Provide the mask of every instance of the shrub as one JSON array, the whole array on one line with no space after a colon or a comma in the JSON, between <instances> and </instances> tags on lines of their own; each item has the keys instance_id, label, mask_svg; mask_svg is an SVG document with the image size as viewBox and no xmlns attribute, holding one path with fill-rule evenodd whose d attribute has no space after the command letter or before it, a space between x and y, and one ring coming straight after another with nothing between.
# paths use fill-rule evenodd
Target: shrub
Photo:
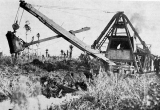
<instances>
[{"instance_id":1,"label":"shrub","mask_svg":"<svg viewBox=\"0 0 160 110\"><path fill-rule=\"evenodd\" d=\"M86 82L88 89L86 92L82 91L74 93L82 98L71 101L67 103L54 108L50 108L50 110L54 109L79 110L85 109L90 110L118 110L141 110L145 109L149 110L154 109L158 109L160 104L160 87L159 78L155 75L151 74L137 75L139 74L125 76L125 74L121 73L118 74L110 72L106 72L100 69L101 64L95 60L91 60L87 63L91 65L86 68L78 67L79 63L81 65L82 63L78 61L74 60L66 61L56 61L48 63L44 63L39 61L34 61L34 63L29 63L21 65L21 67L18 65L17 69L11 66L12 64L10 57L5 57L2 59L0 59L0 87L2 95L0 97L6 96L10 98L12 102L20 104L25 104L26 97L38 96L37 95L41 94L41 86L39 82L40 77L44 75L44 74L53 79L58 83L63 84L64 80L68 82L71 81L70 75L68 79L67 74L74 73L73 77L75 81L82 81ZM90 82L84 77L83 71L88 71L88 67L90 69L96 70L96 76ZM30 74L22 74L24 71ZM83 69L79 72L78 69ZM39 64L42 66L37 67Z\"/></svg>"},{"instance_id":2,"label":"shrub","mask_svg":"<svg viewBox=\"0 0 160 110\"><path fill-rule=\"evenodd\" d=\"M141 76L137 74L132 76L133 77L123 77L123 74L119 75L112 73L110 73L110 76L105 72L101 70L97 78L91 83L89 83L89 90L83 94L82 98L72 102L71 101L67 108L68 110L71 109L81 110L81 109L96 110L141 110L145 109L149 110L154 108L159 105L158 101L156 104L158 105L147 105L148 101L147 96L148 98L148 92L153 89L150 87L150 83L156 81L155 78L156 76L149 77L151 76L149 75L141 75ZM156 99L158 99L158 93L157 93L153 94L156 95L157 94Z\"/></svg>"},{"instance_id":3,"label":"shrub","mask_svg":"<svg viewBox=\"0 0 160 110\"><path fill-rule=\"evenodd\" d=\"M12 61L11 57L7 56L2 56L4 57L0 57L0 65L11 66L12 65Z\"/></svg>"}]
</instances>

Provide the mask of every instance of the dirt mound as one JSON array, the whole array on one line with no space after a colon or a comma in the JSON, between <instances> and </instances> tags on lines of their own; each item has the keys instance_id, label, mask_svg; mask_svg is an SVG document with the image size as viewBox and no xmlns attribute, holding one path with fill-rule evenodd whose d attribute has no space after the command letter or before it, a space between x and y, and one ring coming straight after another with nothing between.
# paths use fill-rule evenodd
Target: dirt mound
<instances>
[{"instance_id":1,"label":"dirt mound","mask_svg":"<svg viewBox=\"0 0 160 110\"><path fill-rule=\"evenodd\" d=\"M44 76L40 78L40 83L42 87L42 94L46 96L47 98L54 97L60 97L64 96L68 93L73 93L80 90L87 91L88 87L87 89L87 85L85 81L79 80L73 80L77 78L73 76L76 76L69 73L68 73L62 78L64 79L57 78L59 77L54 76L52 77L48 76ZM60 79L61 80L63 81L61 83Z\"/></svg>"},{"instance_id":2,"label":"dirt mound","mask_svg":"<svg viewBox=\"0 0 160 110\"><path fill-rule=\"evenodd\" d=\"M31 63L31 64L41 67L45 64L44 63L38 59L34 59Z\"/></svg>"},{"instance_id":3,"label":"dirt mound","mask_svg":"<svg viewBox=\"0 0 160 110\"><path fill-rule=\"evenodd\" d=\"M47 76L44 76L40 78L40 82L42 86L42 94L46 96L48 98L52 97L56 98L57 97L61 97L68 93L72 93L76 91L77 91L77 90L63 85L58 83L57 82L55 78L51 78Z\"/></svg>"},{"instance_id":4,"label":"dirt mound","mask_svg":"<svg viewBox=\"0 0 160 110\"><path fill-rule=\"evenodd\" d=\"M50 77L48 73L46 76L42 76L40 79L40 82L42 86L42 91L41 89L43 96L44 94L47 98L54 97L61 97L68 93L72 93L79 90L87 91L88 88L86 83L90 80L87 79L89 79L93 80L93 76L91 72L90 71L90 67L84 65L83 62L76 60L68 60L60 61L48 62L43 62L38 59L35 59L31 62L27 64L30 66L32 66L31 65L35 67L35 66L40 68L44 70L52 73L52 75ZM28 68L28 70L32 70L30 69Z\"/></svg>"},{"instance_id":5,"label":"dirt mound","mask_svg":"<svg viewBox=\"0 0 160 110\"><path fill-rule=\"evenodd\" d=\"M58 61L54 63L44 62L44 63L38 59L34 59L30 64L31 64L45 70L49 72L61 69L66 70L70 70L69 65L68 66L67 62L62 61Z\"/></svg>"},{"instance_id":6,"label":"dirt mound","mask_svg":"<svg viewBox=\"0 0 160 110\"><path fill-rule=\"evenodd\" d=\"M32 65L44 70L48 72L52 72L62 70L69 71L73 73L79 74L80 73L84 74L87 79L92 79L93 81L93 74L96 74L97 76L98 72L99 72L97 67L92 66L94 64L90 64L91 66L87 66L84 64L85 63L80 61L74 60L65 60L61 61L49 62L43 62L38 59L34 59L32 62L25 64L22 66L25 70L33 70L34 72L35 68L30 68L31 66ZM92 68L93 72L91 73L90 71Z\"/></svg>"}]
</instances>

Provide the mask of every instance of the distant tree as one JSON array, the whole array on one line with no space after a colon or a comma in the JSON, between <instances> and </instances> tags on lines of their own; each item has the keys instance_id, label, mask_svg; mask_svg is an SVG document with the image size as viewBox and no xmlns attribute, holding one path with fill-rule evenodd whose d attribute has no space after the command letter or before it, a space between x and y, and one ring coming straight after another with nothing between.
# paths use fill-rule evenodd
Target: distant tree
<instances>
[{"instance_id":1,"label":"distant tree","mask_svg":"<svg viewBox=\"0 0 160 110\"><path fill-rule=\"evenodd\" d=\"M68 57L68 53L69 53L67 49L67 52L66 57Z\"/></svg>"},{"instance_id":2,"label":"distant tree","mask_svg":"<svg viewBox=\"0 0 160 110\"><path fill-rule=\"evenodd\" d=\"M64 58L66 58L66 53L64 51Z\"/></svg>"},{"instance_id":3,"label":"distant tree","mask_svg":"<svg viewBox=\"0 0 160 110\"><path fill-rule=\"evenodd\" d=\"M61 56L63 56L64 51L62 49L61 52Z\"/></svg>"},{"instance_id":4,"label":"distant tree","mask_svg":"<svg viewBox=\"0 0 160 110\"><path fill-rule=\"evenodd\" d=\"M46 57L48 57L48 49L46 49Z\"/></svg>"},{"instance_id":5,"label":"distant tree","mask_svg":"<svg viewBox=\"0 0 160 110\"><path fill-rule=\"evenodd\" d=\"M34 37L33 35L31 42L35 41L34 40Z\"/></svg>"},{"instance_id":6,"label":"distant tree","mask_svg":"<svg viewBox=\"0 0 160 110\"><path fill-rule=\"evenodd\" d=\"M72 56L73 46L71 45L69 46L70 50L70 56L68 57L72 58Z\"/></svg>"},{"instance_id":7,"label":"distant tree","mask_svg":"<svg viewBox=\"0 0 160 110\"><path fill-rule=\"evenodd\" d=\"M39 52L38 53L39 43L36 44L37 48L37 55ZM38 39L39 42L40 35L38 32L37 35L36 35Z\"/></svg>"},{"instance_id":8,"label":"distant tree","mask_svg":"<svg viewBox=\"0 0 160 110\"><path fill-rule=\"evenodd\" d=\"M26 31L26 43L27 41L27 35L28 31L31 31L31 27L29 26L30 24L28 20L25 22L25 23L24 27Z\"/></svg>"},{"instance_id":9,"label":"distant tree","mask_svg":"<svg viewBox=\"0 0 160 110\"><path fill-rule=\"evenodd\" d=\"M24 27L26 31L26 43L27 41L27 36L29 31L31 31L31 27L29 26L30 24L28 20L25 22L25 23ZM29 47L28 49L28 60L29 58Z\"/></svg>"},{"instance_id":10,"label":"distant tree","mask_svg":"<svg viewBox=\"0 0 160 110\"><path fill-rule=\"evenodd\" d=\"M40 37L40 34L38 32L37 35L38 41Z\"/></svg>"},{"instance_id":11,"label":"distant tree","mask_svg":"<svg viewBox=\"0 0 160 110\"><path fill-rule=\"evenodd\" d=\"M44 61L45 60L45 56L43 54L42 56L42 60Z\"/></svg>"},{"instance_id":12,"label":"distant tree","mask_svg":"<svg viewBox=\"0 0 160 110\"><path fill-rule=\"evenodd\" d=\"M3 55L3 52L0 52L0 59Z\"/></svg>"},{"instance_id":13,"label":"distant tree","mask_svg":"<svg viewBox=\"0 0 160 110\"><path fill-rule=\"evenodd\" d=\"M42 58L44 58L44 55L42 55Z\"/></svg>"},{"instance_id":14,"label":"distant tree","mask_svg":"<svg viewBox=\"0 0 160 110\"><path fill-rule=\"evenodd\" d=\"M25 22L24 29L25 27L26 31L31 31L31 27L29 26L30 24L28 20Z\"/></svg>"}]
</instances>

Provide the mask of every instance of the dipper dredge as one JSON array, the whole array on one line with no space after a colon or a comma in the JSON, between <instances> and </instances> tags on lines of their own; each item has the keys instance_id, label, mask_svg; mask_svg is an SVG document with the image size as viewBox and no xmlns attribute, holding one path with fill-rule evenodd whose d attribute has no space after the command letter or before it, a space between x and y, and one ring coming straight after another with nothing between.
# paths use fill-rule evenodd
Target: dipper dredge
<instances>
[{"instance_id":1,"label":"dipper dredge","mask_svg":"<svg viewBox=\"0 0 160 110\"><path fill-rule=\"evenodd\" d=\"M89 30L90 28L86 27L79 30L73 31L68 31L63 28L50 19L32 6L32 5L27 3L24 1L20 0L20 7L22 8L34 16L50 29L57 34L57 35L29 43L27 43L15 36L14 32L8 31L6 35L8 40L9 45L11 54L17 53L21 51L30 45L50 40L61 37L63 38L81 50L86 52L90 55L97 58L101 59L106 62L110 65L113 65L113 69L115 70L132 71L140 73L148 72L152 71L154 57L155 57L152 53L151 55L150 49L147 45L141 38L132 24L124 13L125 12L117 12L112 18L104 29L99 36L94 42L91 47L89 46L77 38L74 34L80 32ZM103 52L102 49L103 45L106 43L107 40L108 42L107 48ZM19 28L15 22L15 27L14 25L15 30ZM136 44L137 39L142 47ZM133 33L133 36L130 34Z\"/></svg>"}]
</instances>

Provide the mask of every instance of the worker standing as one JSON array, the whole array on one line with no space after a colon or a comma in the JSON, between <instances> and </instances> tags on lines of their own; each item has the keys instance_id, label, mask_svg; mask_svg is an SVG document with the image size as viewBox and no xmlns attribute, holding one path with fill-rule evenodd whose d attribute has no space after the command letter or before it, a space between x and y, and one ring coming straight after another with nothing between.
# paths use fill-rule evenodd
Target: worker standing
<instances>
[{"instance_id":1,"label":"worker standing","mask_svg":"<svg viewBox=\"0 0 160 110\"><path fill-rule=\"evenodd\" d=\"M154 61L154 69L156 72L157 75L159 71L159 64L160 60L158 59L158 55Z\"/></svg>"},{"instance_id":2,"label":"worker standing","mask_svg":"<svg viewBox=\"0 0 160 110\"><path fill-rule=\"evenodd\" d=\"M157 72L155 72L159 75L160 63L160 57L158 57L157 64L158 65L157 68Z\"/></svg>"},{"instance_id":3,"label":"worker standing","mask_svg":"<svg viewBox=\"0 0 160 110\"><path fill-rule=\"evenodd\" d=\"M153 63L154 67L154 71L156 72L156 66L157 60L157 56L156 56Z\"/></svg>"}]
</instances>

